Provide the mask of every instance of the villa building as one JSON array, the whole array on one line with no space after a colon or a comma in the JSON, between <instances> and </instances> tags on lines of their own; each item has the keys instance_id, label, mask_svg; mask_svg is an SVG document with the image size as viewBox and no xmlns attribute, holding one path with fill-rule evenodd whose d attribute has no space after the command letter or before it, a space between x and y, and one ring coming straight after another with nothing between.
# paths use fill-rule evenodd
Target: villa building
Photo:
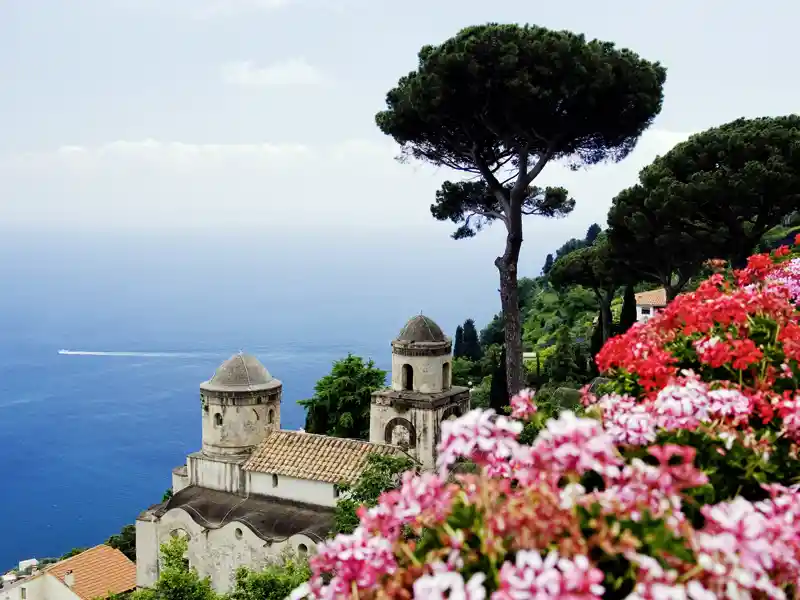
<instances>
[{"instance_id":1,"label":"villa building","mask_svg":"<svg viewBox=\"0 0 800 600\"><path fill-rule=\"evenodd\" d=\"M136 587L136 565L118 550L105 545L100 545L69 558L47 566L0 588L0 600L95 600L107 598L111 595L133 591Z\"/></svg>"},{"instance_id":2,"label":"villa building","mask_svg":"<svg viewBox=\"0 0 800 600\"><path fill-rule=\"evenodd\" d=\"M144 511L136 521L137 582L140 587L152 586L159 577L159 549L172 535L188 538L187 561L202 576L208 576L217 592L229 592L238 567L261 569L287 548L301 554L309 553L332 531L334 510L338 497L337 483L354 482L365 468L369 454L409 456L425 468L434 468L442 420L457 417L469 410L469 389L452 386L452 344L435 322L421 315L412 318L392 343L391 387L372 394L369 441L337 438L281 429L282 384L253 356L239 353L222 364L211 379L200 385L202 448L188 456L185 464L173 470L173 497Z\"/></svg>"},{"instance_id":3,"label":"villa building","mask_svg":"<svg viewBox=\"0 0 800 600\"><path fill-rule=\"evenodd\" d=\"M637 322L642 322L646 321L654 315L659 310L664 308L667 304L667 297L665 288L660 288L635 294L636 306L636 312Z\"/></svg>"}]
</instances>

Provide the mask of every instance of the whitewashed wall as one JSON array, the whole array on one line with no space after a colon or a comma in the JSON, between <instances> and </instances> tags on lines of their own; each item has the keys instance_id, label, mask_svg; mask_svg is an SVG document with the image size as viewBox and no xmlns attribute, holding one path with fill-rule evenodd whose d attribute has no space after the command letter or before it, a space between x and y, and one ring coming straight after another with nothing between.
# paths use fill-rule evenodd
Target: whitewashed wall
<instances>
[{"instance_id":1,"label":"whitewashed wall","mask_svg":"<svg viewBox=\"0 0 800 600\"><path fill-rule=\"evenodd\" d=\"M256 472L247 472L248 484L248 493L277 497L288 500L329 507L334 507L337 499L334 484L323 482L296 478L278 475L273 478L272 474Z\"/></svg>"},{"instance_id":2,"label":"whitewashed wall","mask_svg":"<svg viewBox=\"0 0 800 600\"><path fill-rule=\"evenodd\" d=\"M636 305L637 322L643 322L649 319L657 313L659 309L652 307ZM646 314L648 310L650 314Z\"/></svg>"},{"instance_id":3,"label":"whitewashed wall","mask_svg":"<svg viewBox=\"0 0 800 600\"><path fill-rule=\"evenodd\" d=\"M46 573L42 573L37 576L5 586L0 591L0 600L81 600L78 596L56 578ZM25 599L22 598L24 589Z\"/></svg>"},{"instance_id":4,"label":"whitewashed wall","mask_svg":"<svg viewBox=\"0 0 800 600\"><path fill-rule=\"evenodd\" d=\"M244 459L233 459L225 460L206 457L200 454L192 454L187 459L187 470L190 483L197 486L234 493L245 494L245 479L242 468Z\"/></svg>"}]
</instances>

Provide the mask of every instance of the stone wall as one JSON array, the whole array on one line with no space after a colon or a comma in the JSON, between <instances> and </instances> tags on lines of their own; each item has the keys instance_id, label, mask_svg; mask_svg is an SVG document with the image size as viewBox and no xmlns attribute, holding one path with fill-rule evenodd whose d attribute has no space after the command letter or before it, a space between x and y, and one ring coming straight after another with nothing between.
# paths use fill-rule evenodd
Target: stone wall
<instances>
[{"instance_id":1,"label":"stone wall","mask_svg":"<svg viewBox=\"0 0 800 600\"><path fill-rule=\"evenodd\" d=\"M278 559L287 546L299 554L313 552L317 546L310 538L300 533L284 541L271 543L260 538L244 523L233 521L218 529L210 529L199 526L183 509L171 509L159 519L150 522L142 520L137 521L137 585L144 587L152 586L158 578L158 558L160 546L174 536L185 536L188 541L187 557L190 567L195 568L201 577L210 577L212 585L218 593L228 593L234 585L236 570L241 567L257 570L263 569L269 561Z\"/></svg>"}]
</instances>

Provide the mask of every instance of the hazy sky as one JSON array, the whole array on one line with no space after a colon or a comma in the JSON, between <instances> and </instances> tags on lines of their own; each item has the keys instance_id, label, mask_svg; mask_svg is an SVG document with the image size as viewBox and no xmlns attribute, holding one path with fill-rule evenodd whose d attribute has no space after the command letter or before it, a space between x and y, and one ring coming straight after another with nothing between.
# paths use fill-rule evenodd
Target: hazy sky
<instances>
[{"instance_id":1,"label":"hazy sky","mask_svg":"<svg viewBox=\"0 0 800 600\"><path fill-rule=\"evenodd\" d=\"M632 156L622 163L574 173L550 164L538 182L566 185L579 204L572 217L554 224L530 219L526 226L526 252L540 256L572 235L581 235L592 221L604 222L610 198L633 181L639 168L692 132L742 116L773 115L797 111L799 84L795 73L798 8L783 0L675 0L657 3L628 0L537 2L516 0L25 0L0 0L0 228L72 231L122 229L137 231L219 228L345 243L354 236L443 241L452 227L433 222L427 209L439 182L453 173L393 161L397 147L374 127L374 113L382 108L386 91L416 64L416 53L423 44L441 42L463 26L490 21L535 23L553 28L566 28L630 47L648 59L661 61L668 69L664 110ZM472 244L471 248L498 248L499 230Z\"/></svg>"}]
</instances>

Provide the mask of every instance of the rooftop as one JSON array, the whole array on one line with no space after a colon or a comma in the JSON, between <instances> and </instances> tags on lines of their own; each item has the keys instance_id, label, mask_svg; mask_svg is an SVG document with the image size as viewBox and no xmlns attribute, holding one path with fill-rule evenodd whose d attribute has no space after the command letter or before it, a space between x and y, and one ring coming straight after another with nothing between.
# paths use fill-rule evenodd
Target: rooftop
<instances>
[{"instance_id":1,"label":"rooftop","mask_svg":"<svg viewBox=\"0 0 800 600\"><path fill-rule=\"evenodd\" d=\"M301 432L280 430L270 432L244 465L244 470L267 473L330 483L349 482L356 480L363 470L370 454L377 453L387 455L404 455L403 451L398 447L382 444L375 444L365 441L332 437Z\"/></svg>"},{"instance_id":2,"label":"rooftop","mask_svg":"<svg viewBox=\"0 0 800 600\"><path fill-rule=\"evenodd\" d=\"M441 328L430 318L421 314L411 318L402 329L395 341L407 343L444 343L448 341Z\"/></svg>"},{"instance_id":3,"label":"rooftop","mask_svg":"<svg viewBox=\"0 0 800 600\"><path fill-rule=\"evenodd\" d=\"M258 391L277 387L281 385L279 381L273 377L257 358L248 354L240 353L231 357L220 365L210 380L201 384L201 389L213 391Z\"/></svg>"},{"instance_id":4,"label":"rooftop","mask_svg":"<svg viewBox=\"0 0 800 600\"><path fill-rule=\"evenodd\" d=\"M174 508L180 508L186 511L197 524L210 529L218 529L234 521L244 523L265 541L282 541L294 535L302 533L317 541L322 541L330 532L333 526L333 509L264 496L254 496L244 497L228 492L192 486L177 492L169 501L154 508L153 513L159 517Z\"/></svg>"},{"instance_id":5,"label":"rooftop","mask_svg":"<svg viewBox=\"0 0 800 600\"><path fill-rule=\"evenodd\" d=\"M75 556L49 566L43 571L53 576L66 585L64 580L67 573L72 572L74 582L71 588L74 593L84 600L93 600L97 598L105 598L111 594L118 594L132 590L136 588L136 565L118 550L105 545L100 545L85 551Z\"/></svg>"},{"instance_id":6,"label":"rooftop","mask_svg":"<svg viewBox=\"0 0 800 600\"><path fill-rule=\"evenodd\" d=\"M643 306L663 307L667 305L667 300L666 291L663 287L658 289L650 290L635 294L636 305Z\"/></svg>"}]
</instances>

